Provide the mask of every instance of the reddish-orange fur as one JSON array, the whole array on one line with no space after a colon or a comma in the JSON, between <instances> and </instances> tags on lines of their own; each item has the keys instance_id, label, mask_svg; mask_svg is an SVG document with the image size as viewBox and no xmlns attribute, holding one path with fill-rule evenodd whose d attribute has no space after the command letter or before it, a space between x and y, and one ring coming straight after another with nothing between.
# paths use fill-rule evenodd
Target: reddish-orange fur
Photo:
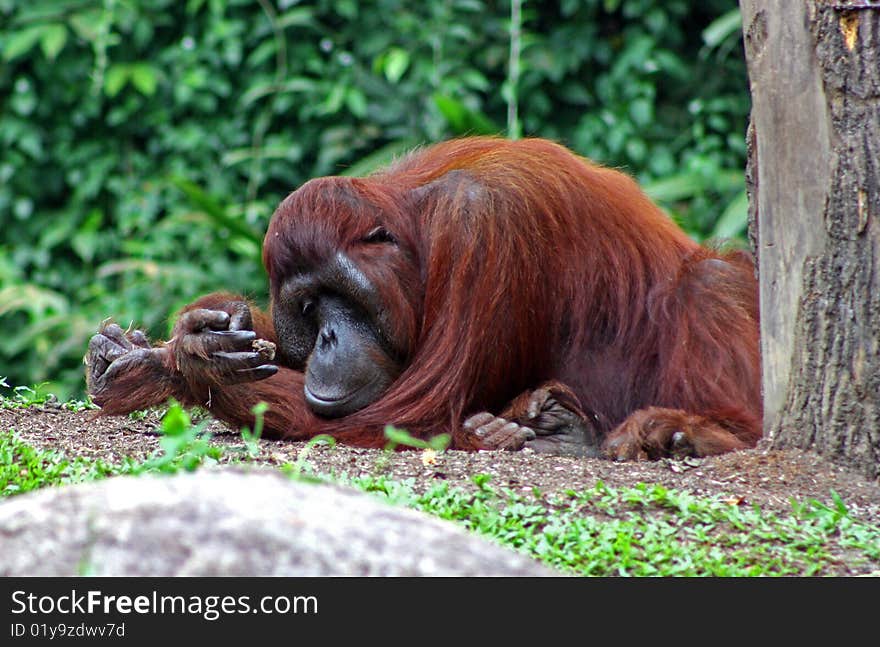
<instances>
[{"instance_id":1,"label":"reddish-orange fur","mask_svg":"<svg viewBox=\"0 0 880 647\"><path fill-rule=\"evenodd\" d=\"M299 440L327 432L342 442L367 447L384 446L383 427L390 422L421 438L452 431L454 447L474 448L473 440L463 437L460 424L467 416L481 411L502 412L517 396L548 381L562 382L579 400L583 409L596 412L617 449L641 442L655 428L687 430L698 453L716 453L753 445L762 434L756 285L750 260L740 253L726 254L700 247L688 237L623 173L593 164L548 141L535 139L513 142L492 138L470 138L443 143L411 154L383 172L364 178L327 177L306 183L279 205L264 242L264 258L276 300L281 282L294 268L310 267L343 250L379 291L392 316L392 336L406 352L405 370L378 401L342 419L317 418L304 403L302 374L286 367L263 381L219 388L192 384L181 396L189 404L209 405L212 413L234 424L250 424L253 404L267 401L266 434ZM404 260L383 257L382 247L353 244L376 223L377 214L398 239ZM216 308L237 296L212 294L189 307ZM258 336L275 341L270 317L255 315Z\"/></svg>"}]
</instances>

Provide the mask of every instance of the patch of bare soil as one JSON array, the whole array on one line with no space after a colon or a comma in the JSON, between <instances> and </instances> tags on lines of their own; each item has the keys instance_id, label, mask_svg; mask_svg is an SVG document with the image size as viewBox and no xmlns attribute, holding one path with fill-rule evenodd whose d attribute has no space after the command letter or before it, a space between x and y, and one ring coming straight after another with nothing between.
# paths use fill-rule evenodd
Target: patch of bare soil
<instances>
[{"instance_id":1,"label":"patch of bare soil","mask_svg":"<svg viewBox=\"0 0 880 647\"><path fill-rule=\"evenodd\" d=\"M747 505L758 504L764 510L789 511L791 499L803 502L811 498L830 504L832 489L840 495L854 518L880 526L880 484L812 453L797 451L770 451L761 447L716 457L675 461L617 463L598 459L579 459L543 455L530 452L444 452L431 463L418 451L385 452L341 446L319 446L310 447L306 460L311 473L338 476L385 475L396 480L414 479L416 489L423 491L441 479L461 488L473 488L472 477L477 474L491 474L491 484L528 494L534 487L544 493L591 488L599 480L612 487L630 487L642 482L702 495L723 495ZM47 406L24 409L0 409L0 430L15 430L27 443L38 448L58 450L70 457L79 456L116 463L126 456L142 460L157 451L159 419L153 413L141 420L125 417L96 418L93 412L74 412ZM305 443L262 440L256 462L272 466L298 461ZM222 461L237 461L245 447L239 433L214 420L208 428L214 434L211 442L227 449Z\"/></svg>"}]
</instances>

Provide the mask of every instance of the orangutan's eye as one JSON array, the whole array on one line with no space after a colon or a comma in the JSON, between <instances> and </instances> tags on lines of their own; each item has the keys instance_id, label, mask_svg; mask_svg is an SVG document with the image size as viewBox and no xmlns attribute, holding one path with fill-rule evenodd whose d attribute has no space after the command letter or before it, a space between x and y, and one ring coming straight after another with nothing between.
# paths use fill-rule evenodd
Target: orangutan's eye
<instances>
[{"instance_id":1,"label":"orangutan's eye","mask_svg":"<svg viewBox=\"0 0 880 647\"><path fill-rule=\"evenodd\" d=\"M396 244L397 240L388 230L380 226L371 230L367 235L363 237L362 242L369 243L387 243Z\"/></svg>"}]
</instances>

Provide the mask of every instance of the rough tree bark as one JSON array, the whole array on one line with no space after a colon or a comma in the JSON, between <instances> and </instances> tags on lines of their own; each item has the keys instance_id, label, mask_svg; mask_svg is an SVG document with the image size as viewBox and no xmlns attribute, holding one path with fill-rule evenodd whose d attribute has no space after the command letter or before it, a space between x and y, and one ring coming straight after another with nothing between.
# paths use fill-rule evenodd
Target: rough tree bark
<instances>
[{"instance_id":1,"label":"rough tree bark","mask_svg":"<svg viewBox=\"0 0 880 647\"><path fill-rule=\"evenodd\" d=\"M740 0L753 105L749 139L750 160L746 178L750 193L752 240L759 264L765 431L772 448L805 447L856 467L872 478L880 478L880 0Z\"/></svg>"}]
</instances>

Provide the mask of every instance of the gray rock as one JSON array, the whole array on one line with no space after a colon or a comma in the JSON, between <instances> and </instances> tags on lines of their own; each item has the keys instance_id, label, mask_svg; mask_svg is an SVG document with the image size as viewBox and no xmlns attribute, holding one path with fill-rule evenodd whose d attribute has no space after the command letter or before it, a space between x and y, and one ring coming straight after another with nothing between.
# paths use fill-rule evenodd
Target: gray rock
<instances>
[{"instance_id":1,"label":"gray rock","mask_svg":"<svg viewBox=\"0 0 880 647\"><path fill-rule=\"evenodd\" d=\"M225 469L164 477L120 477L94 483L49 489L13 497L0 504L0 576L27 575L56 576L89 575L170 576L174 575L287 576L533 576L557 574L534 561L513 551L490 543L453 525L410 510L392 507L361 493L335 486L296 482L274 472Z\"/></svg>"}]
</instances>

